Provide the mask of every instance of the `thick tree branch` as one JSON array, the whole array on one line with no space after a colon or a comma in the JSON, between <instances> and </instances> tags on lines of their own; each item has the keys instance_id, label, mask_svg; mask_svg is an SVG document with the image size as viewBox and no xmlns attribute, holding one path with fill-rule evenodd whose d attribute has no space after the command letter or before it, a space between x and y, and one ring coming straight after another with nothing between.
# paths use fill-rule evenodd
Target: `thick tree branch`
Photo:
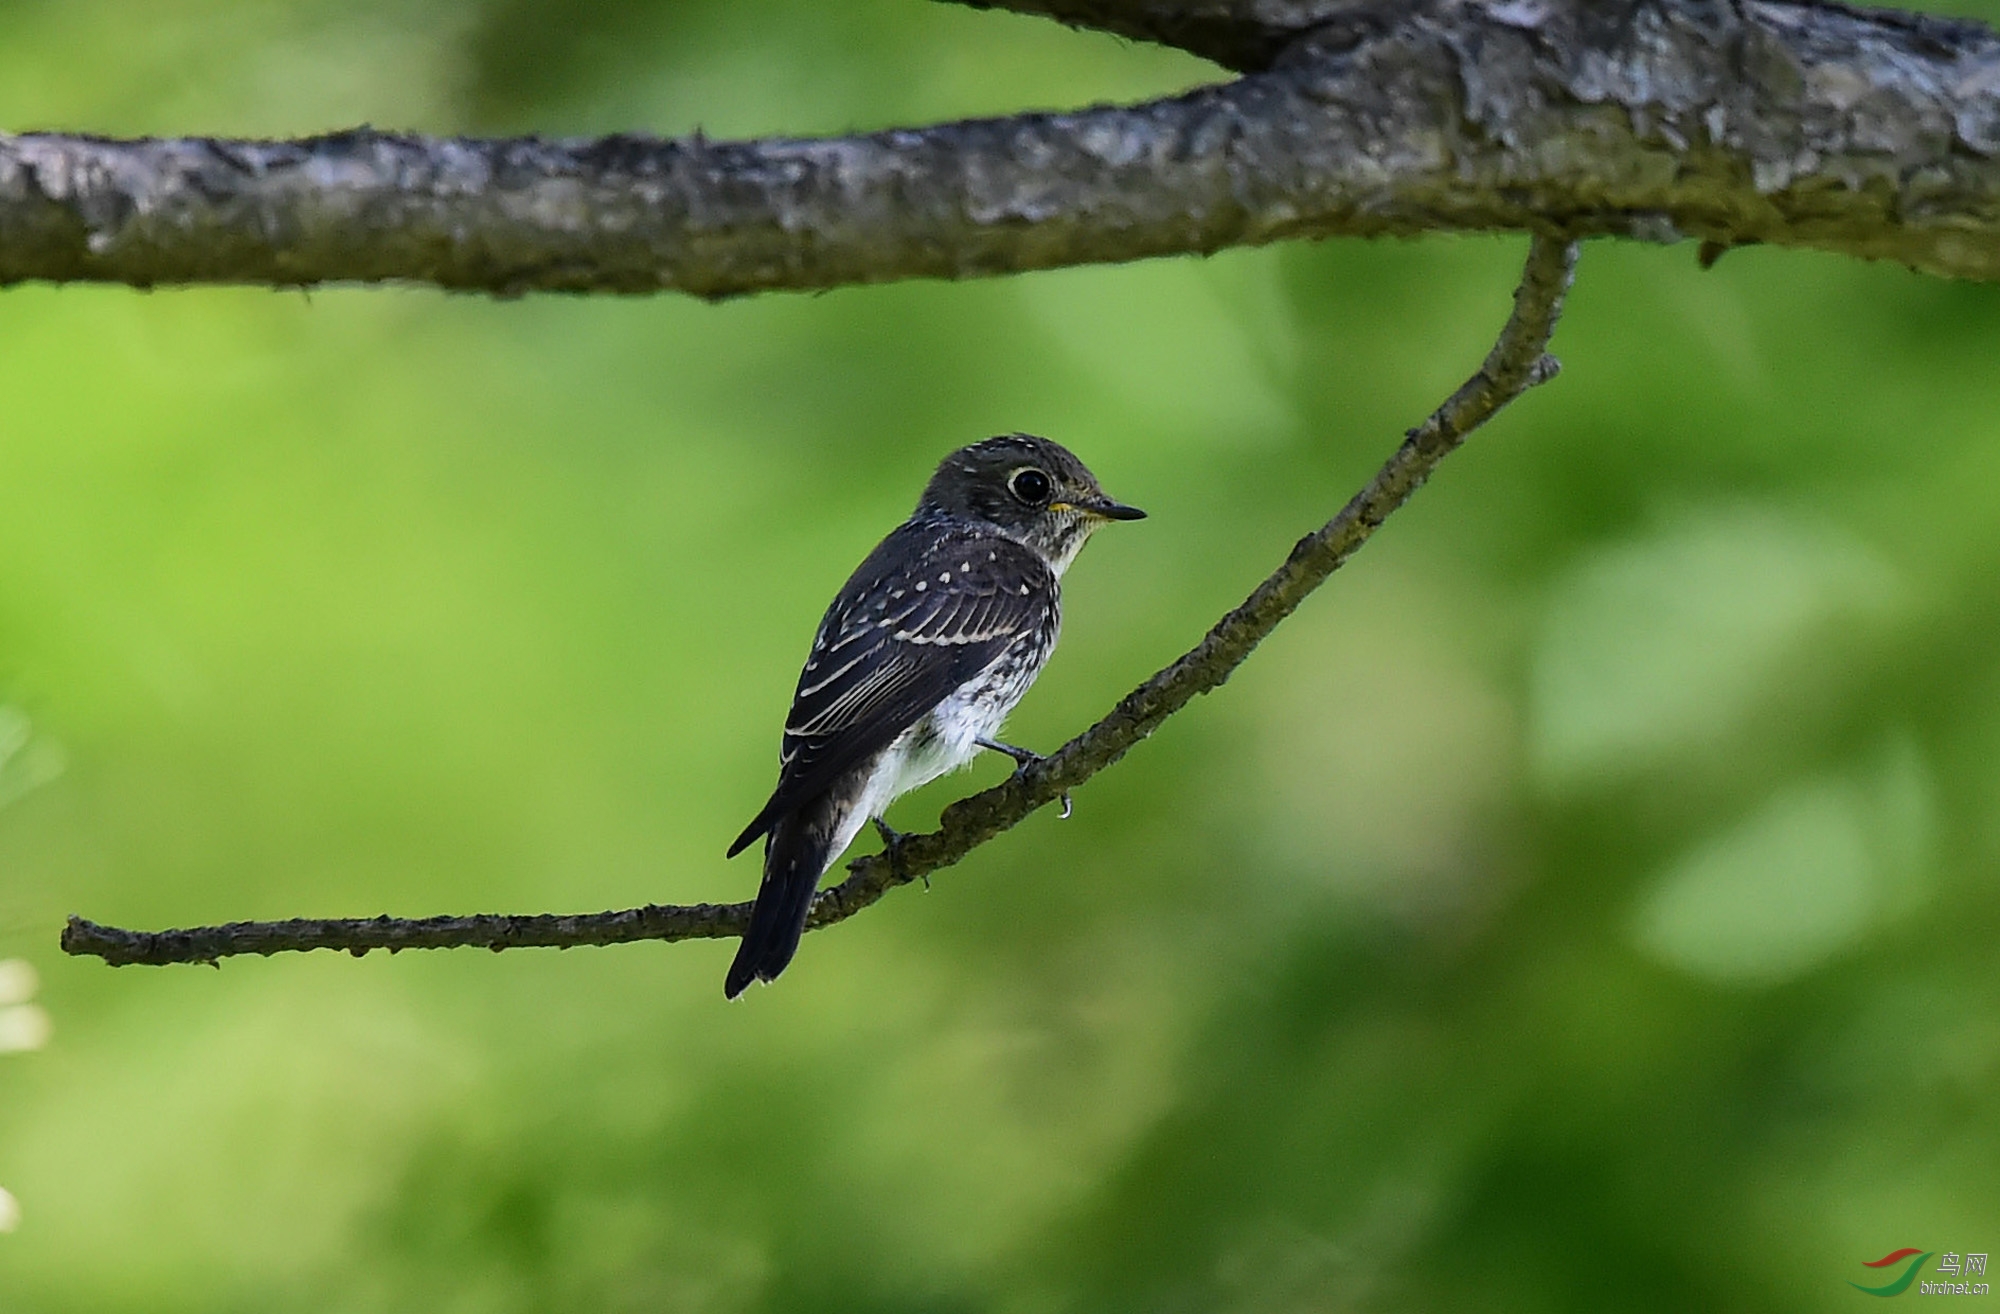
<instances>
[{"instance_id":1,"label":"thick tree branch","mask_svg":"<svg viewBox=\"0 0 2000 1314\"><path fill-rule=\"evenodd\" d=\"M1186 654L1127 695L1107 716L1052 754L1001 784L946 807L938 831L905 839L893 864L881 853L855 860L847 880L818 894L808 928L824 927L852 915L894 888L950 865L1115 762L1194 697L1220 686L1270 632L1361 546L1467 436L1525 390L1554 376L1557 363L1544 354L1572 274L1576 247L1557 238L1534 237L1511 315L1482 367L1406 439L1373 479L1328 524L1299 541L1286 561ZM298 920L145 932L104 926L72 916L61 938L65 953L100 956L113 965L212 962L229 955L329 948L364 954L371 949L552 947L740 936L748 923L750 903L724 905L656 906L598 914Z\"/></svg>"},{"instance_id":2,"label":"thick tree branch","mask_svg":"<svg viewBox=\"0 0 2000 1314\"><path fill-rule=\"evenodd\" d=\"M1811 247L1965 278L2000 279L2000 38L1978 23L1764 0L1018 0L1018 7L1116 27L1195 42L1168 19L1250 18L1283 49L1244 79L1157 102L814 140L444 140L361 131L297 142L119 141L48 135L0 137L0 283L29 279L162 283L405 281L496 292L677 290L707 297L921 277L954 278L1217 249L1297 237L1509 230Z\"/></svg>"}]
</instances>

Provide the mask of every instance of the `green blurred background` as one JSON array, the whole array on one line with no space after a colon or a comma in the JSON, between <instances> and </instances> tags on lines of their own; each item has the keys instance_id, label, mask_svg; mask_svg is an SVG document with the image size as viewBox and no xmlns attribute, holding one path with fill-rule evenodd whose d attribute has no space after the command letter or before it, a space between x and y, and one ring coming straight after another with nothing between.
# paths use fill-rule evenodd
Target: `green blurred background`
<instances>
[{"instance_id":1,"label":"green blurred background","mask_svg":"<svg viewBox=\"0 0 2000 1314\"><path fill-rule=\"evenodd\" d=\"M66 913L143 927L290 915L570 910L748 896L756 872L720 854L771 784L781 713L821 606L953 445L1014 428L1057 436L1153 519L1101 536L1071 575L1065 646L1009 728L1017 742L1052 747L1181 650L1345 497L1483 353L1504 312L1523 242L1332 243L960 285L916 284L707 306L680 299L491 301L419 291L12 289L0 297L0 948L35 966L53 1039L0 1060L0 1178L22 1215L0 1244L0 1310L43 1312L1818 1310L1867 1303L1845 1284L1893 1247L1990 1251L2000 1243L2000 293L1810 254L1747 249L1700 273L1691 248L1590 247L1557 348L1568 369L1493 425L1235 677L1078 795L1073 821L1042 813L957 868L809 941L780 984L724 1005L725 943L233 961L221 969L108 969L54 949ZM1162 93L1219 76L1192 59L1020 17L903 0L561 5L553 0L15 0L0 7L0 126L121 133L297 134L367 122L437 132L815 134ZM1007 768L991 760L898 806L905 828Z\"/></svg>"}]
</instances>

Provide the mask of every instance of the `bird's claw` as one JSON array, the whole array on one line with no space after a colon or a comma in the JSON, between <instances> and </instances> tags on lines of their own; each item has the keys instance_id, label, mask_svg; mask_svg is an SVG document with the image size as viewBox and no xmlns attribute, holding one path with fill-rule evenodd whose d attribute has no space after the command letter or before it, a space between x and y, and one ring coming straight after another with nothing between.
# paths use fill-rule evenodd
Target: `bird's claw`
<instances>
[{"instance_id":1,"label":"bird's claw","mask_svg":"<svg viewBox=\"0 0 2000 1314\"><path fill-rule=\"evenodd\" d=\"M1016 763L1015 774L1019 775L1029 767L1043 760L1043 756L1031 750L985 738L974 739L977 746L1006 755Z\"/></svg>"},{"instance_id":2,"label":"bird's claw","mask_svg":"<svg viewBox=\"0 0 2000 1314\"><path fill-rule=\"evenodd\" d=\"M973 741L980 747L1006 755L1015 762L1014 776L1018 779L1024 775L1028 768L1044 761L1045 757L1030 750L988 739L981 738ZM1066 820L1071 817L1073 805L1067 790L1060 792L1061 811L1058 819Z\"/></svg>"},{"instance_id":3,"label":"bird's claw","mask_svg":"<svg viewBox=\"0 0 2000 1314\"><path fill-rule=\"evenodd\" d=\"M909 835L893 828L880 817L875 817L870 820L883 841L884 851L892 872L899 876L903 875L902 849ZM927 892L931 887L927 873L919 876Z\"/></svg>"}]
</instances>

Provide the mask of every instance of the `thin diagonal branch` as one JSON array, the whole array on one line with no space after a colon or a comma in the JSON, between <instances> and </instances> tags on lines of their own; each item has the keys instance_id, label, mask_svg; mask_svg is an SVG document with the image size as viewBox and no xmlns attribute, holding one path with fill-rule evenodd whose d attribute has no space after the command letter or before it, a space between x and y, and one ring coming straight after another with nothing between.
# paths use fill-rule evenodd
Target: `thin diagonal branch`
<instances>
[{"instance_id":1,"label":"thin diagonal branch","mask_svg":"<svg viewBox=\"0 0 2000 1314\"><path fill-rule=\"evenodd\" d=\"M1376 476L1325 525L1299 541L1286 561L1190 651L1123 698L1109 714L1051 755L1001 784L946 807L938 831L906 838L893 867L882 854L857 859L843 882L818 894L808 925L810 930L845 920L890 890L944 868L1117 761L1190 700L1221 685L1264 639L1361 546L1467 436L1526 390L1554 376L1557 362L1545 353L1573 272L1576 248L1565 239L1534 237L1511 315L1480 369L1407 438ZM362 955L372 949L553 947L740 936L748 925L750 903L655 906L598 914L249 922L162 932L130 931L72 917L61 939L66 953L100 956L113 965L207 962L238 954L331 948Z\"/></svg>"}]
</instances>

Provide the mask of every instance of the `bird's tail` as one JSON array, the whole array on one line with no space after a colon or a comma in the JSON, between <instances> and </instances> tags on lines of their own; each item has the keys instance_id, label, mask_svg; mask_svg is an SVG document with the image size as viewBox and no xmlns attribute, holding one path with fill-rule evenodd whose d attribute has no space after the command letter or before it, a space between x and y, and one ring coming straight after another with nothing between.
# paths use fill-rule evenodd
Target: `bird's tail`
<instances>
[{"instance_id":1,"label":"bird's tail","mask_svg":"<svg viewBox=\"0 0 2000 1314\"><path fill-rule=\"evenodd\" d=\"M772 981L786 968L797 950L819 880L832 859L832 848L841 809L824 796L778 819L767 837L763 875L747 930L725 978L725 998L734 999L754 980Z\"/></svg>"}]
</instances>

